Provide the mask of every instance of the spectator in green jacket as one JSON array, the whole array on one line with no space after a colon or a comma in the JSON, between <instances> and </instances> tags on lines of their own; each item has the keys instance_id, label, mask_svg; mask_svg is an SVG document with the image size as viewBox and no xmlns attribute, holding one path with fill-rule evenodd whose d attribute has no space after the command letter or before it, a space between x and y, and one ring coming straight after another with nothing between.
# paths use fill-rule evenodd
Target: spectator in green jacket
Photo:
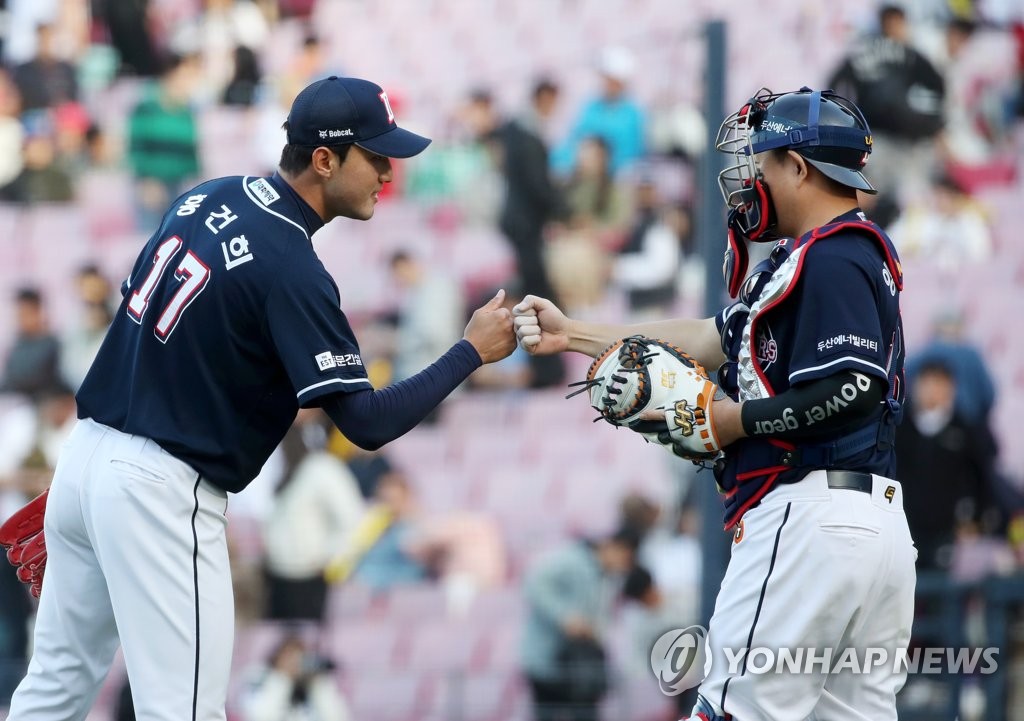
<instances>
[{"instance_id":1,"label":"spectator in green jacket","mask_svg":"<svg viewBox=\"0 0 1024 721\"><path fill-rule=\"evenodd\" d=\"M177 56L171 58L158 82L148 90L133 110L129 122L129 164L137 180L137 221L140 227L152 227L156 225L169 204L199 173L198 131L196 118L189 101L202 72L198 56Z\"/></svg>"}]
</instances>

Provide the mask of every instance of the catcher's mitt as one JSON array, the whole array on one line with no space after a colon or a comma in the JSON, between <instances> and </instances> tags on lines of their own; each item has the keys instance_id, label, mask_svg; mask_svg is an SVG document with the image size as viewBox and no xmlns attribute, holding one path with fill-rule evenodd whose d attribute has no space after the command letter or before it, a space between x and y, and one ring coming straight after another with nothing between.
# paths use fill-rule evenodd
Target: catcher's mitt
<instances>
[{"instance_id":1,"label":"catcher's mitt","mask_svg":"<svg viewBox=\"0 0 1024 721\"><path fill-rule=\"evenodd\" d=\"M681 457L701 460L715 457L721 449L714 431L711 407L717 388L697 361L680 349L664 341L638 336L631 336L615 342L595 358L588 371L586 380L570 385L582 386L567 397L588 391L592 405L600 414L600 418L614 425L627 427L640 433L648 440L665 446ZM643 417L646 411L660 411L665 420L653 420Z\"/></svg>"},{"instance_id":2,"label":"catcher's mitt","mask_svg":"<svg viewBox=\"0 0 1024 721\"><path fill-rule=\"evenodd\" d=\"M45 510L48 494L48 489L16 512L0 526L0 545L7 549L7 558L17 569L17 577L24 583L29 584L32 595L39 598L47 557L43 527Z\"/></svg>"}]
</instances>

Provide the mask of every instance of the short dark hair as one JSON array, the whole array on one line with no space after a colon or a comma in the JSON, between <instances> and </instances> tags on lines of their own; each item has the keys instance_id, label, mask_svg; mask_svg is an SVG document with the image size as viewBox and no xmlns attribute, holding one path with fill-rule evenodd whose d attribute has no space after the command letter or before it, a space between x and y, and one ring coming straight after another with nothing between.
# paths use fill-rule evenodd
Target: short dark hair
<instances>
[{"instance_id":1,"label":"short dark hair","mask_svg":"<svg viewBox=\"0 0 1024 721\"><path fill-rule=\"evenodd\" d=\"M33 287L23 287L18 289L15 295L16 301L19 303L29 303L38 306L42 306L42 295L40 289Z\"/></svg>"},{"instance_id":2,"label":"short dark hair","mask_svg":"<svg viewBox=\"0 0 1024 721\"><path fill-rule=\"evenodd\" d=\"M472 88L468 95L469 102L473 104L477 104L489 106L493 105L493 94L489 89L482 87Z\"/></svg>"},{"instance_id":3,"label":"short dark hair","mask_svg":"<svg viewBox=\"0 0 1024 721\"><path fill-rule=\"evenodd\" d=\"M622 594L625 598L639 601L643 601L645 597L655 586L654 580L652 574L644 567L640 565L636 565L628 573L623 583Z\"/></svg>"},{"instance_id":4,"label":"short dark hair","mask_svg":"<svg viewBox=\"0 0 1024 721\"><path fill-rule=\"evenodd\" d=\"M291 175L296 175L305 171L311 165L312 154L317 147L326 147L338 156L343 163L352 144L313 146L288 143L283 147L279 165L280 170ZM288 123L286 120L282 127L287 134L288 128Z\"/></svg>"},{"instance_id":5,"label":"short dark hair","mask_svg":"<svg viewBox=\"0 0 1024 721\"><path fill-rule=\"evenodd\" d=\"M410 262L414 260L411 254L405 250L399 249L392 254L389 261L389 267L393 268L398 265L403 263Z\"/></svg>"},{"instance_id":6,"label":"short dark hair","mask_svg":"<svg viewBox=\"0 0 1024 721\"><path fill-rule=\"evenodd\" d=\"M878 10L878 21L880 26L887 22L894 19L906 19L906 11L902 6L892 3L887 3L880 6Z\"/></svg>"},{"instance_id":7,"label":"short dark hair","mask_svg":"<svg viewBox=\"0 0 1024 721\"><path fill-rule=\"evenodd\" d=\"M639 535L636 530L625 526L622 526L605 538L606 542L622 546L635 553L639 547L641 540Z\"/></svg>"},{"instance_id":8,"label":"short dark hair","mask_svg":"<svg viewBox=\"0 0 1024 721\"><path fill-rule=\"evenodd\" d=\"M937 357L928 357L919 363L914 374L915 378L925 374L932 374L941 375L955 381L956 376L948 361Z\"/></svg>"},{"instance_id":9,"label":"short dark hair","mask_svg":"<svg viewBox=\"0 0 1024 721\"><path fill-rule=\"evenodd\" d=\"M961 16L954 16L947 24L947 30L955 31L965 36L971 36L977 28L977 23L970 18Z\"/></svg>"},{"instance_id":10,"label":"short dark hair","mask_svg":"<svg viewBox=\"0 0 1024 721\"><path fill-rule=\"evenodd\" d=\"M534 84L531 97L535 100L541 96L548 93L554 94L558 94L559 88L557 84L551 79L546 77L540 77Z\"/></svg>"}]
</instances>

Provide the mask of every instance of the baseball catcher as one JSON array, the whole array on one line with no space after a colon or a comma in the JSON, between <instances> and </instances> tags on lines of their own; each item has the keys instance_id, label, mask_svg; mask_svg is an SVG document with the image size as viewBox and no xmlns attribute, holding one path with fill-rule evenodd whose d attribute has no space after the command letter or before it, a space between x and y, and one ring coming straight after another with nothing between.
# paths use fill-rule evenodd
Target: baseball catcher
<instances>
[{"instance_id":1,"label":"baseball catcher","mask_svg":"<svg viewBox=\"0 0 1024 721\"><path fill-rule=\"evenodd\" d=\"M689 459L711 465L723 500L725 529L735 530L732 552L708 631L709 667L690 719L716 720L897 719L895 697L907 674L897 666L866 667L867 651L882 652L890 662L907 647L914 608L915 553L895 476L894 430L902 415L904 351L899 306L904 277L892 241L858 208L858 193L876 192L862 171L872 150L871 130L857 107L832 91L803 89L786 93L759 92L722 123L716 147L732 158L718 178L728 209L725 281L733 303L709 319L673 319L625 326L570 319L548 299L526 296L513 310L519 343L532 354L579 351L595 359L580 386L605 421L627 427ZM856 672L821 663L796 673L777 667L758 673L746 653L756 648L809 650L821 658L837 653L856 660ZM714 383L703 368L718 369Z\"/></svg>"}]
</instances>

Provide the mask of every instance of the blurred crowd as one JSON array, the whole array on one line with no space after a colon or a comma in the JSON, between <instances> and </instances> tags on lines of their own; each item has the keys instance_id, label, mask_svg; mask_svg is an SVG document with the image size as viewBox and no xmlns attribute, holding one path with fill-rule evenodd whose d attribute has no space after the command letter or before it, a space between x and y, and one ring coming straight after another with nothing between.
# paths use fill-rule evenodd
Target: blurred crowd
<instances>
[{"instance_id":1,"label":"blurred crowd","mask_svg":"<svg viewBox=\"0 0 1024 721\"><path fill-rule=\"evenodd\" d=\"M254 490L236 499L236 602L243 621L298 624L246 673L236 713L254 721L352 718L336 680L346 674L307 631L331 622L332 597L357 592L384 599L396 588L440 587L446 616L463 618L487 591L518 589L521 642L517 663L537 721L592 719L619 676L649 676L648 648L663 630L699 622L700 545L689 469L673 468L674 484L659 499L623 492L609 527L585 534L560 526L545 553L513 554L505 528L480 508L438 507L411 467L352 447L318 410L302 411ZM434 147L419 160L399 165L384 202L409 204L436 230L485 225L503 240L510 260L503 276L467 279L410 243L387 257L389 307L356 319L375 386L407 377L432 362L460 336L471 308L500 282L511 305L528 292L555 299L571 315L596 313L614 299L622 316L638 320L700 310L704 269L691 214L703 190L694 186L707 131L695 106L638 97L634 86L644 69L628 47L595 43L580 71L562 75L539 68L519 107L508 107L497 85L468 84L443 116ZM315 25L315 0L5 0L0 44L0 202L6 209L82 205L96 172L130 177L130 197L118 198L131 229L144 239L174 197L211 171L200 132L204 116L227 109L247 115L255 143L235 148L242 172L272 172L284 138L279 126L294 95L311 80L348 70L336 62L332 29ZM866 212L890 232L905 261L923 260L948 273L997 261L1008 238L994 238L992 210L978 199L989 188L1020 188L1024 106L1024 15L1013 15L1013 3L920 2L881 6L852 33L842 61L807 83L829 86L859 102L873 130L875 151L866 170L880 194L862 199ZM1024 481L1001 468L992 411L1003 386L964 329L963 307L935 307L934 328L909 357L910 405L899 436L899 478L907 488L907 513L920 554L918 567L967 582L1024 569ZM63 439L76 420L74 395L119 304L119 283L97 258L65 280L76 312L53 324L45 285L28 277L9 299L0 389L0 519L46 487ZM563 358L533 358L519 350L505 361L480 369L462 393L514 395L527 405L532 395L573 380ZM0 569L0 709L24 670L33 605L10 568ZM128 115L119 121L101 107L112 88L128 88ZM285 25L298 40L283 61L267 43ZM611 627L627 627L629 642L611 651ZM130 690L124 690L117 713L130 717ZM442 409L429 422L451 432ZM391 96L399 115L405 111L401 92ZM565 96L585 98L578 106L564 108Z\"/></svg>"}]
</instances>

